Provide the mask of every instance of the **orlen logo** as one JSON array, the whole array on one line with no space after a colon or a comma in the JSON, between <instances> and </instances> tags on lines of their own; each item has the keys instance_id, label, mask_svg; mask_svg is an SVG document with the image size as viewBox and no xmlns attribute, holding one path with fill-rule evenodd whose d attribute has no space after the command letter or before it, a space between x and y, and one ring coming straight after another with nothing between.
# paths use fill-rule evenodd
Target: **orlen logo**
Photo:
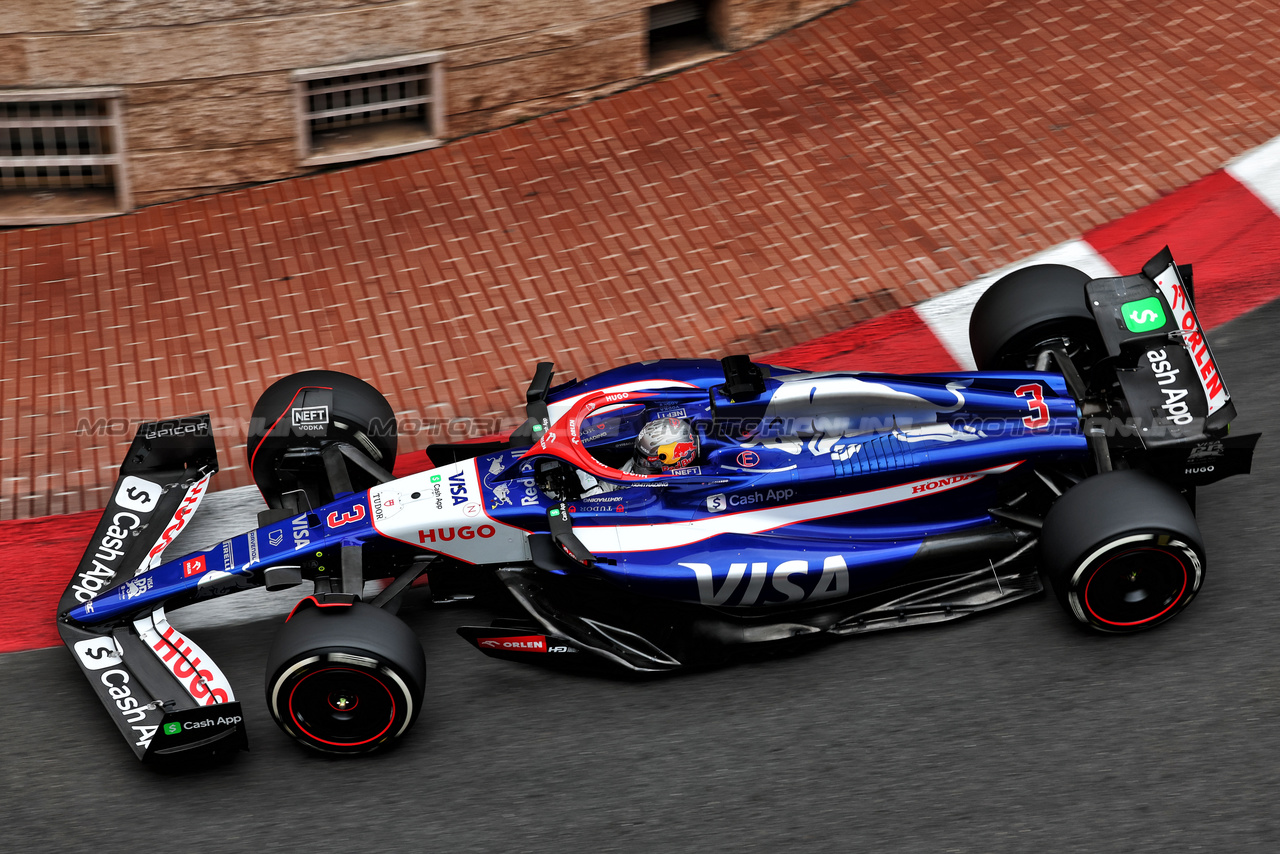
<instances>
[{"instance_id":1,"label":"orlen logo","mask_svg":"<svg viewBox=\"0 0 1280 854\"><path fill-rule=\"evenodd\" d=\"M181 682L186 682L193 698L204 701L205 705L229 702L229 694L220 687L212 687L209 683L215 678L211 671L199 669L201 661L199 656L189 660L191 650L184 638L170 627L166 627L162 639L156 641L153 646L173 674Z\"/></svg>"},{"instance_id":2,"label":"orlen logo","mask_svg":"<svg viewBox=\"0 0 1280 854\"><path fill-rule=\"evenodd\" d=\"M184 560L183 565L183 573L184 577L190 577L202 573L207 569L206 560L204 555L200 555L195 558Z\"/></svg>"},{"instance_id":3,"label":"orlen logo","mask_svg":"<svg viewBox=\"0 0 1280 854\"><path fill-rule=\"evenodd\" d=\"M495 638L485 638L477 639L477 643L481 648L509 651L546 653L547 649L545 636L516 636L518 637Z\"/></svg>"},{"instance_id":4,"label":"orlen logo","mask_svg":"<svg viewBox=\"0 0 1280 854\"><path fill-rule=\"evenodd\" d=\"M472 526L453 527L423 530L418 531L420 543L433 542L447 542L455 539L470 540L478 537L484 539L493 537L496 532L494 526L486 524L473 529Z\"/></svg>"},{"instance_id":5,"label":"orlen logo","mask_svg":"<svg viewBox=\"0 0 1280 854\"><path fill-rule=\"evenodd\" d=\"M970 480L975 479L977 475L969 474L946 478L942 478L913 486L912 491L913 495L934 491L940 488L950 486Z\"/></svg>"}]
</instances>

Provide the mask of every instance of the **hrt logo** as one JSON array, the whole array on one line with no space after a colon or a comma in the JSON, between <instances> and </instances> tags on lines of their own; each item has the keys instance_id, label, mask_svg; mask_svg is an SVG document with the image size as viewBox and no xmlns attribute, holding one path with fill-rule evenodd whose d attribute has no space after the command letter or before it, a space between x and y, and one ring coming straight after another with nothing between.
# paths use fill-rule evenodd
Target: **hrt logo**
<instances>
[{"instance_id":1,"label":"hrt logo","mask_svg":"<svg viewBox=\"0 0 1280 854\"><path fill-rule=\"evenodd\" d=\"M546 636L516 636L518 637L494 638L478 638L476 642L481 648L505 651L540 653L547 652Z\"/></svg>"}]
</instances>

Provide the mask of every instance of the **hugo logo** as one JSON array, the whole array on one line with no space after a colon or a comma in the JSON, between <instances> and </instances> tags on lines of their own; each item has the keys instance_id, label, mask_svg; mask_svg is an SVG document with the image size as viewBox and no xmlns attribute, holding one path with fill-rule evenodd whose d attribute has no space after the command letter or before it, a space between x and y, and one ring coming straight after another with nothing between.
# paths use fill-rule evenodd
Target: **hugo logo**
<instances>
[{"instance_id":1,"label":"hugo logo","mask_svg":"<svg viewBox=\"0 0 1280 854\"><path fill-rule=\"evenodd\" d=\"M418 531L420 543L433 542L447 542L455 539L470 540L478 537L484 539L493 537L496 532L494 526L486 524L475 528L468 526L422 530Z\"/></svg>"},{"instance_id":2,"label":"hugo logo","mask_svg":"<svg viewBox=\"0 0 1280 854\"><path fill-rule=\"evenodd\" d=\"M199 656L189 660L191 650L185 639L170 627L166 627L163 634L163 639L157 640L153 647L168 666L175 677L186 682L193 697L198 700L204 700L206 705L229 702L229 696L222 688L210 687L209 682L215 678L210 671L199 669L201 661Z\"/></svg>"}]
</instances>

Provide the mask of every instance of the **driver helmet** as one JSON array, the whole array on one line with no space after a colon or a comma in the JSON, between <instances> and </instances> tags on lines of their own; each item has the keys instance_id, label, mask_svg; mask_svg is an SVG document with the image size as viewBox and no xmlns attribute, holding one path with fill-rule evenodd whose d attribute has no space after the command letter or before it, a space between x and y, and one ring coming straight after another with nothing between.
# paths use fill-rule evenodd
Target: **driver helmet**
<instances>
[{"instance_id":1,"label":"driver helmet","mask_svg":"<svg viewBox=\"0 0 1280 854\"><path fill-rule=\"evenodd\" d=\"M648 422L640 431L635 444L632 465L633 472L637 474L657 474L691 465L697 457L698 447L695 433L689 420L675 417L667 417Z\"/></svg>"}]
</instances>

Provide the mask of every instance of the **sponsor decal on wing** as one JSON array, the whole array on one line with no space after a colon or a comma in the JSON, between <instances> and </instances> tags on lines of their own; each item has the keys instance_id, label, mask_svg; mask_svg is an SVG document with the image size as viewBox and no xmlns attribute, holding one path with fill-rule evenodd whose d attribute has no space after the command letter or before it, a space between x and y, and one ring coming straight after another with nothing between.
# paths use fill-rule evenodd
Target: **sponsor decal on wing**
<instances>
[{"instance_id":1,"label":"sponsor decal on wing","mask_svg":"<svg viewBox=\"0 0 1280 854\"><path fill-rule=\"evenodd\" d=\"M1172 310L1174 319L1182 332L1183 341L1194 362L1197 372L1197 378L1208 402L1208 414L1211 415L1227 403L1230 397L1221 378L1216 364L1175 265L1171 265L1155 277L1155 281ZM1174 395L1179 391L1184 398L1186 389L1161 389L1166 397L1165 410L1169 412L1174 423L1189 423L1192 419L1188 411L1174 411L1181 398ZM1179 416L1186 421L1178 421Z\"/></svg>"},{"instance_id":2,"label":"sponsor decal on wing","mask_svg":"<svg viewBox=\"0 0 1280 854\"><path fill-rule=\"evenodd\" d=\"M212 474L208 474L192 485L171 520L152 547L143 563L138 570L138 574L161 564L164 551L184 529L197 509L205 493Z\"/></svg>"},{"instance_id":3,"label":"sponsor decal on wing","mask_svg":"<svg viewBox=\"0 0 1280 854\"><path fill-rule=\"evenodd\" d=\"M209 656L194 643L175 630L168 622L163 609L157 609L153 613L134 622L134 627L140 637L194 700L204 705L211 705L234 701L234 694L229 682Z\"/></svg>"}]
</instances>

